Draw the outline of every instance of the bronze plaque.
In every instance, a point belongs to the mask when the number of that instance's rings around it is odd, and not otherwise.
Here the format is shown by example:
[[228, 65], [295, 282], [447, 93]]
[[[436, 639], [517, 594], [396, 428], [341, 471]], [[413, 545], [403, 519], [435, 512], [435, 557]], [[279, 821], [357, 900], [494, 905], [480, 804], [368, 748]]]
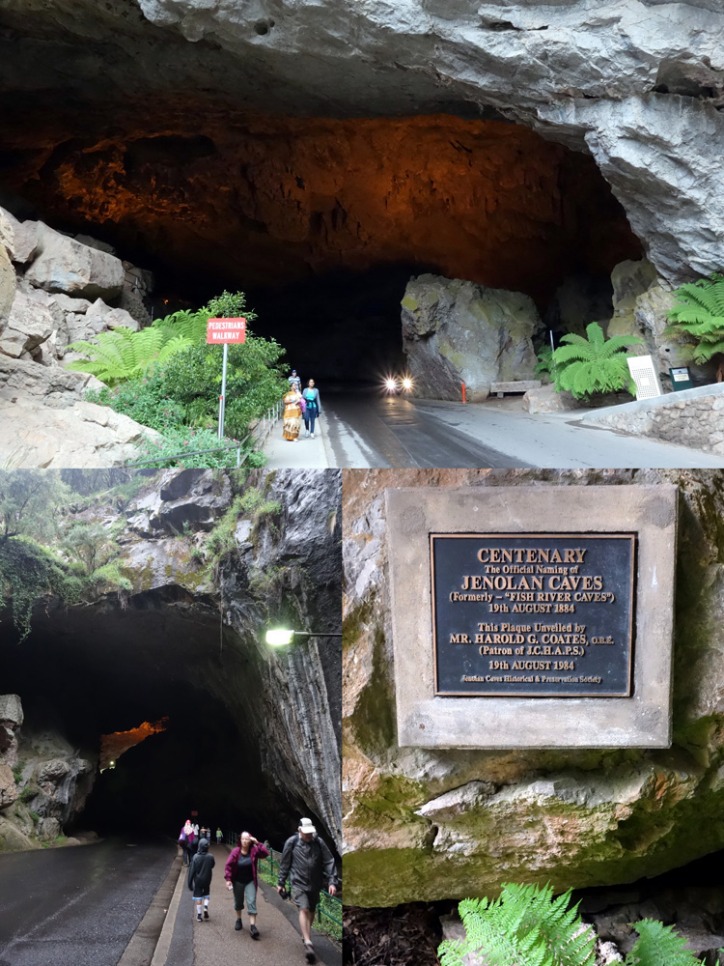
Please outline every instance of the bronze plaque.
[[632, 695], [635, 607], [636, 533], [439, 534], [431, 533], [430, 540], [432, 588], [435, 694], [442, 696], [591, 697], [627, 697]]

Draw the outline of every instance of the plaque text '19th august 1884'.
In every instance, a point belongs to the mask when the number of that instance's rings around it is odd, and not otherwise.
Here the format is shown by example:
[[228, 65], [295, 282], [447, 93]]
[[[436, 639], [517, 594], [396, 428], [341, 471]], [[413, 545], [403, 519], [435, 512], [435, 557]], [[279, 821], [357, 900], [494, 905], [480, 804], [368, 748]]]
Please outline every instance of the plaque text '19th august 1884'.
[[431, 533], [430, 540], [435, 665], [435, 693], [440, 696], [625, 697], [632, 695], [634, 635], [636, 535], [632, 533], [456, 534]]

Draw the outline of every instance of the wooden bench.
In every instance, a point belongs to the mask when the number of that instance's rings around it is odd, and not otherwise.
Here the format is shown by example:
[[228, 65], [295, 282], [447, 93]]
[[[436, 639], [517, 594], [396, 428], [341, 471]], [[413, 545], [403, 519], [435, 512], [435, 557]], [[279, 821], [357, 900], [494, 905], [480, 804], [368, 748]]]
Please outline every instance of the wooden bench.
[[540, 380], [523, 380], [519, 381], [498, 382], [491, 384], [490, 393], [502, 397], [507, 393], [518, 393], [522, 394], [532, 389], [539, 388], [542, 384]]

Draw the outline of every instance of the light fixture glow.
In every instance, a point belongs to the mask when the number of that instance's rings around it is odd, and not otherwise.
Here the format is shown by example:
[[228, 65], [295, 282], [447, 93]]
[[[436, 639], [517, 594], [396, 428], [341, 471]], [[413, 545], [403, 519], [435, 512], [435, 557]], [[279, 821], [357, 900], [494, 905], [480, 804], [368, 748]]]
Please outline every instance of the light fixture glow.
[[338, 632], [324, 632], [318, 633], [314, 632], [291, 630], [284, 628], [273, 628], [267, 630], [264, 635], [266, 644], [273, 647], [283, 647], [293, 644], [295, 640], [306, 640], [312, 638], [341, 638], [342, 634]]
[[265, 638], [267, 645], [275, 647], [287, 646], [291, 644], [295, 635], [295, 631], [282, 628], [274, 628], [266, 631]]

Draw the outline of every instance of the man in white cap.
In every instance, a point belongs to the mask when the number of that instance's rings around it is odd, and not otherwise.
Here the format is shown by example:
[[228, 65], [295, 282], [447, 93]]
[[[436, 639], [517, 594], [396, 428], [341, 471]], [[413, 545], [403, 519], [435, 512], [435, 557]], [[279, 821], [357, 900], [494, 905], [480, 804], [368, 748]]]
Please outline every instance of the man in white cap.
[[334, 897], [336, 893], [336, 871], [334, 858], [325, 842], [318, 837], [315, 826], [309, 818], [301, 818], [297, 833], [288, 838], [284, 845], [278, 878], [277, 891], [282, 894], [288, 877], [291, 883], [291, 896], [299, 911], [299, 923], [303, 941], [306, 961], [311, 964], [317, 962], [311, 938], [311, 928], [322, 887], [326, 879], [328, 893]]

